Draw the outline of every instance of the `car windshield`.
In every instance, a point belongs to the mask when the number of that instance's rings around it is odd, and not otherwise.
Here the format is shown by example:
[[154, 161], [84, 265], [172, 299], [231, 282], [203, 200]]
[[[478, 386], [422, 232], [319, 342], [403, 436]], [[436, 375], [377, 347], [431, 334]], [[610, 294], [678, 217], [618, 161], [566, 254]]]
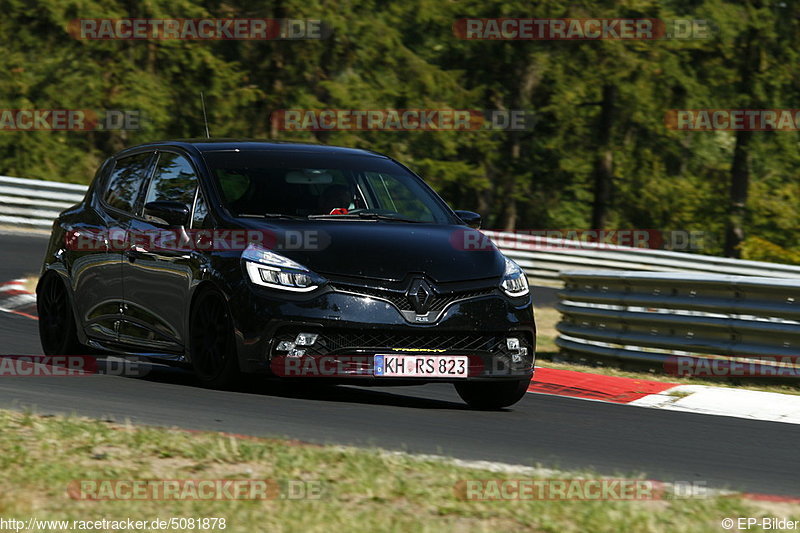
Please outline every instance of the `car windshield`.
[[235, 217], [252, 216], [324, 219], [395, 220], [399, 222], [451, 223], [452, 219], [442, 201], [423, 184], [420, 179], [389, 159], [368, 156], [320, 154], [309, 152], [238, 151], [205, 152], [204, 156], [222, 194], [225, 206]]

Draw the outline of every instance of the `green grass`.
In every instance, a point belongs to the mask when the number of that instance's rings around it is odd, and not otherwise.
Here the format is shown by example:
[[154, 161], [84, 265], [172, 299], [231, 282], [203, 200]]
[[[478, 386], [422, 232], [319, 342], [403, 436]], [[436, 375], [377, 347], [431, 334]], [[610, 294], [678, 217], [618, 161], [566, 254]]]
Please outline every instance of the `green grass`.
[[[282, 440], [238, 438], [226, 435], [117, 425], [79, 418], [46, 417], [0, 410], [0, 517], [70, 520], [131, 519], [142, 520], [177, 517], [225, 517], [228, 532], [283, 531], [313, 532], [346, 531], [442, 532], [446, 531], [610, 532], [718, 531], [723, 517], [760, 516], [800, 517], [800, 506], [772, 503], [769, 507], [735, 497], [677, 500], [612, 502], [548, 501], [465, 501], [457, 497], [454, 486], [463, 479], [531, 478], [518, 474], [501, 474], [455, 465], [445, 461], [359, 449], [317, 446]], [[324, 491], [321, 499], [250, 501], [85, 501], [71, 499], [65, 490], [72, 480], [88, 479], [200, 479], [250, 479], [301, 480], [320, 482]]]
[[38, 276], [28, 276], [23, 279], [25, 280], [23, 284], [24, 288], [30, 292], [35, 293], [39, 278]]
[[561, 315], [555, 308], [549, 307], [544, 307], [540, 308], [536, 308], [534, 313], [537, 330], [537, 337], [536, 341], [537, 347], [537, 353], [555, 353], [559, 351], [559, 347], [555, 343], [558, 333], [555, 326], [560, 320]]

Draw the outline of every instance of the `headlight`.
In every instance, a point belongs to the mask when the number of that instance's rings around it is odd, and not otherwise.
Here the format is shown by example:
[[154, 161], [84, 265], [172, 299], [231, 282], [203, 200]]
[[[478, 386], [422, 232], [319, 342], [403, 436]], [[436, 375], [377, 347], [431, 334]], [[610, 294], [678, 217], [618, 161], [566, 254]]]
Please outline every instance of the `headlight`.
[[508, 296], [515, 297], [523, 296], [529, 294], [529, 286], [526, 274], [522, 270], [515, 262], [506, 257], [505, 260], [505, 270], [501, 286], [503, 290]]
[[326, 282], [324, 278], [314, 273], [305, 267], [281, 255], [254, 244], [250, 244], [241, 255], [249, 278], [252, 283], [262, 286], [282, 290], [298, 292], [306, 292], [314, 290]]

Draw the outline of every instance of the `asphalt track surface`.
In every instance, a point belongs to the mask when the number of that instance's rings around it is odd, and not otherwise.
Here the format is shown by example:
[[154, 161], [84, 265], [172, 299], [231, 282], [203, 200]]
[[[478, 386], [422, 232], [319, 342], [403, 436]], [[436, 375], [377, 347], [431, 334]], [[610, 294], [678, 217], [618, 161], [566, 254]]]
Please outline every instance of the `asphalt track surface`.
[[[31, 409], [43, 414], [76, 414], [109, 420], [264, 436], [288, 437], [309, 442], [369, 446], [419, 453], [431, 453], [471, 460], [482, 460], [574, 470], [588, 468], [605, 475], [642, 475], [669, 482], [699, 482], [711, 487], [800, 497], [800, 456], [796, 450], [800, 437], [800, 426], [794, 425], [642, 408], [530, 393], [516, 406], [501, 412], [475, 412], [465, 407], [449, 384], [394, 388], [336, 386], [312, 387], [252, 379], [232, 393], [197, 388], [190, 373], [156, 366], [143, 378], [102, 376], [36, 378], [0, 377], [0, 408]], [[0, 234], [0, 282], [38, 271], [46, 242], [42, 236]], [[0, 354], [40, 354], [36, 321], [21, 316], [0, 312]]]

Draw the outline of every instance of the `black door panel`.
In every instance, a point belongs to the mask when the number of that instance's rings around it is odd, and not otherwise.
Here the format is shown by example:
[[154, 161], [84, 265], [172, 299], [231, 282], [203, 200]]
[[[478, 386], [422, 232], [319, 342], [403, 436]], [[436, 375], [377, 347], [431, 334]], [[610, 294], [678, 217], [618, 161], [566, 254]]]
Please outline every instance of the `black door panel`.
[[87, 207], [87, 212], [91, 214], [88, 221], [70, 228], [67, 263], [70, 269], [76, 309], [88, 336], [99, 340], [116, 341], [124, 303], [123, 285], [122, 254], [126, 246], [124, 241], [128, 224], [132, 214], [124, 210], [131, 209], [138, 202], [141, 190], [149, 174], [153, 152], [145, 152], [115, 161], [107, 179], [102, 179]]
[[[120, 332], [120, 341], [150, 349], [161, 349], [169, 351], [180, 350], [184, 342], [182, 330], [186, 303], [189, 297], [193, 274], [193, 254], [187, 250], [154, 248], [150, 249], [138, 244], [125, 252], [123, 267], [125, 286], [125, 321]], [[161, 232], [165, 229], [140, 220], [133, 220], [128, 229], [141, 241], [141, 235]]]
[[111, 341], [116, 340], [115, 324], [120, 320], [120, 307], [122, 303], [122, 277], [120, 253], [112, 251], [109, 244], [107, 224], [100, 215], [95, 213], [97, 224], [83, 224], [71, 226], [68, 239], [66, 263], [69, 269], [77, 314], [88, 336], [102, 340]]
[[[139, 218], [131, 220], [128, 226], [128, 238], [131, 245], [124, 253], [122, 270], [124, 281], [125, 309], [125, 321], [120, 330], [120, 341], [129, 344], [152, 350], [181, 351], [185, 341], [183, 334], [186, 307], [189, 300], [194, 271], [195, 258], [190, 249], [177, 246], [183, 234], [183, 228], [168, 227], [155, 221]], [[142, 204], [155, 201], [172, 201], [185, 203], [191, 210], [194, 203], [198, 185], [196, 173], [190, 163], [184, 157], [173, 153], [163, 152], [158, 154], [152, 178], [143, 194]], [[162, 241], [156, 237], [166, 233], [173, 237]]]

